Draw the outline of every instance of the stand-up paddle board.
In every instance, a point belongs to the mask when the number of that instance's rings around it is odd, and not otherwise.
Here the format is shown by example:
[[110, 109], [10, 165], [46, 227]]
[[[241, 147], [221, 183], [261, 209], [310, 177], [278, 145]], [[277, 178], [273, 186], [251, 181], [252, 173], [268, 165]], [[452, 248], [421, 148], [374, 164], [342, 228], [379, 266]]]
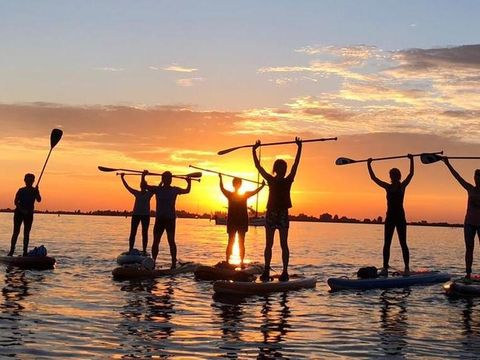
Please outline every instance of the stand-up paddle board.
[[21, 268], [26, 269], [31, 269], [40, 270], [53, 269], [56, 263], [56, 259], [52, 257], [46, 256], [0, 256], [0, 262], [7, 265]]
[[358, 290], [377, 289], [398, 288], [411, 286], [426, 285], [444, 282], [450, 280], [450, 274], [438, 271], [426, 271], [424, 272], [412, 272], [408, 275], [404, 276], [403, 275], [384, 277], [380, 277], [368, 279], [349, 278], [345, 277], [335, 278], [329, 278], [327, 282], [332, 291], [343, 290]]
[[471, 297], [480, 296], [480, 279], [477, 278], [469, 279], [462, 278], [451, 281], [444, 284], [443, 287], [447, 295], [456, 296], [462, 296]]
[[117, 257], [117, 264], [121, 265], [130, 264], [141, 264], [145, 259], [149, 257], [149, 255], [142, 255], [139, 251], [137, 252], [125, 252], [121, 254]]
[[141, 279], [154, 278], [165, 276], [176, 275], [184, 273], [191, 273], [195, 271], [200, 264], [189, 262], [180, 265], [173, 269], [158, 269], [150, 270], [146, 268], [139, 264], [134, 264], [126, 265], [119, 267], [115, 268], [112, 272], [113, 278], [117, 280]]
[[209, 281], [220, 280], [248, 281], [253, 281], [256, 279], [256, 275], [261, 274], [264, 270], [264, 266], [261, 264], [249, 264], [243, 269], [236, 269], [234, 265], [225, 265], [224, 263], [220, 263], [214, 266], [200, 266], [195, 270], [194, 275], [197, 280], [205, 280]]
[[283, 292], [310, 288], [314, 288], [316, 285], [316, 278], [302, 277], [296, 278], [287, 281], [280, 281], [276, 280], [268, 282], [250, 282], [228, 281], [215, 281], [213, 288], [216, 294], [233, 295], [242, 296], [267, 294], [274, 292]]

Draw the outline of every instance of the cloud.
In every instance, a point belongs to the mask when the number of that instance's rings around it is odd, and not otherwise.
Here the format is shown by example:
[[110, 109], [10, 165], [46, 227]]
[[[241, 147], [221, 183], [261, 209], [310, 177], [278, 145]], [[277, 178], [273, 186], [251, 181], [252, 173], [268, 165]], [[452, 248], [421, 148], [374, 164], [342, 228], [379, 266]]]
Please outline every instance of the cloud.
[[121, 72], [126, 70], [124, 68], [108, 67], [97, 67], [93, 69], [97, 71], [115, 72]]
[[160, 68], [153, 66], [148, 67], [153, 70], [161, 70], [175, 72], [185, 73], [189, 73], [198, 71], [198, 69], [197, 68], [193, 68], [181, 66], [177, 64], [174, 64]]
[[187, 78], [179, 79], [176, 81], [177, 85], [184, 87], [191, 87], [205, 80], [201, 77], [195, 77], [193, 78]]

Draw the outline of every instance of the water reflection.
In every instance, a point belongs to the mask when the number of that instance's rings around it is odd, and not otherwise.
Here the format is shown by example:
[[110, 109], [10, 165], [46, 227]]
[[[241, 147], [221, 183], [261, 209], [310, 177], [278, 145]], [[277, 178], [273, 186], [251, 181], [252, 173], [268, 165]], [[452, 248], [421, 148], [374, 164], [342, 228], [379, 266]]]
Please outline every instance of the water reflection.
[[404, 289], [392, 290], [386, 290], [381, 293], [380, 298], [380, 305], [381, 303], [380, 314], [381, 329], [380, 333], [381, 347], [385, 356], [398, 356], [402, 357], [406, 356], [406, 352], [408, 328], [407, 300], [410, 295], [411, 291], [408, 287]]
[[[24, 270], [7, 266], [5, 274], [5, 286], [2, 288], [3, 302], [0, 306], [1, 311], [0, 320], [0, 345], [2, 348], [1, 354], [14, 357], [16, 353], [15, 348], [23, 345], [27, 339], [28, 331], [22, 324], [22, 314], [25, 309], [23, 301], [29, 294], [29, 284]], [[2, 351], [5, 347], [6, 352]]]
[[242, 342], [241, 334], [244, 329], [244, 324], [242, 320], [244, 315], [243, 306], [245, 306], [245, 300], [242, 298], [228, 296], [224, 296], [215, 294], [213, 298], [215, 300], [214, 305], [220, 312], [219, 314], [222, 320], [222, 344], [220, 345], [220, 349], [225, 351], [225, 357], [231, 359], [238, 359], [239, 353], [242, 349], [243, 340]]
[[120, 313], [123, 319], [120, 324], [120, 329], [126, 332], [126, 341], [123, 345], [125, 352], [124, 358], [141, 358], [153, 356], [160, 358], [164, 358], [168, 356], [165, 350], [167, 346], [167, 340], [174, 334], [174, 326], [171, 321], [172, 317], [175, 313], [175, 309], [172, 300], [174, 293], [175, 279], [171, 278], [163, 282], [158, 282], [154, 280], [140, 281], [133, 281], [122, 285], [121, 290], [127, 293], [126, 298], [127, 302]]
[[282, 343], [290, 328], [288, 320], [291, 315], [290, 309], [288, 305], [288, 292], [280, 294], [280, 300], [278, 305], [275, 303], [278, 297], [273, 295], [264, 296], [262, 310], [262, 321], [261, 330], [263, 337], [263, 345], [261, 345], [259, 349], [258, 358], [263, 359], [276, 359], [283, 358], [282, 351]]
[[480, 313], [476, 307], [478, 304], [478, 299], [466, 298], [468, 299], [461, 299], [463, 305], [460, 309], [462, 314], [463, 327], [463, 331], [462, 333], [463, 337], [461, 341], [463, 349], [464, 349], [465, 355], [470, 354], [473, 356], [478, 356], [480, 353], [480, 319], [479, 317]]

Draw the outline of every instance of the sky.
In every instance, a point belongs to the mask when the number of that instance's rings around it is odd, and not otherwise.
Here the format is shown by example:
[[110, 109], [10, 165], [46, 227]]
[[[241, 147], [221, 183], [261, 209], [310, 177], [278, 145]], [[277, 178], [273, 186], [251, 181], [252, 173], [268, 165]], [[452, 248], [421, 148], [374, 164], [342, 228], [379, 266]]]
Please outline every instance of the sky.
[[[0, 162], [5, 170], [0, 173], [0, 207], [13, 207], [13, 197], [26, 172], [39, 173], [49, 147], [48, 138], [52, 127], [61, 127], [66, 135], [55, 149], [41, 185], [44, 200], [37, 208], [53, 210], [131, 209], [132, 199], [114, 174], [99, 173], [97, 165], [187, 173], [189, 163], [255, 179], [256, 173], [248, 148], [218, 157], [217, 150], [250, 143], [260, 138], [263, 142], [338, 136], [338, 142], [306, 144], [292, 193], [294, 214], [305, 213], [316, 216], [326, 212], [360, 218], [385, 215], [385, 192], [370, 181], [364, 164], [334, 166], [335, 158], [344, 156], [356, 159], [442, 150], [449, 155], [480, 155], [479, 135], [480, 95], [480, 46], [478, 42], [480, 3], [476, 1], [194, 1], [0, 1]], [[463, 221], [467, 197], [442, 164], [422, 165], [417, 158], [415, 176], [407, 191], [405, 203], [408, 220]], [[179, 198], [177, 208], [197, 212], [224, 210], [226, 202], [218, 188], [218, 177], [205, 174], [200, 184], [194, 183], [192, 193]], [[263, 149], [262, 162], [268, 170], [276, 158], [284, 158], [290, 165], [295, 154], [295, 144]], [[399, 167], [405, 176], [409, 162], [403, 159], [374, 164], [378, 176], [386, 180], [390, 167]], [[459, 160], [453, 163], [469, 182], [479, 162]], [[265, 207], [267, 190], [260, 194], [260, 209]], [[127, 179], [137, 187], [138, 178]]]

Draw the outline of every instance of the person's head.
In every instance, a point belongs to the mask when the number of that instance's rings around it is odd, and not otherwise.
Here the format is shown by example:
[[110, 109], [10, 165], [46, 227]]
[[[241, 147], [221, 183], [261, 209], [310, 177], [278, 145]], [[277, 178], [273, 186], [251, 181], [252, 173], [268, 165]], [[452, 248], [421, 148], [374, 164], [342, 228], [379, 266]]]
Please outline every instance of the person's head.
[[240, 178], [234, 177], [232, 181], [232, 184], [236, 192], [237, 190], [237, 193], [240, 188], [242, 184], [242, 180]]
[[396, 183], [400, 182], [401, 178], [401, 173], [399, 169], [397, 168], [392, 168], [389, 172], [390, 178], [392, 183]]
[[277, 159], [274, 163], [273, 168], [273, 173], [280, 177], [285, 177], [285, 176], [287, 169], [287, 162], [281, 159]]
[[474, 173], [474, 179], [476, 187], [480, 187], [480, 169], [476, 169]]
[[162, 184], [165, 186], [170, 186], [172, 182], [172, 173], [169, 171], [167, 171], [162, 174]]
[[30, 173], [26, 173], [24, 177], [24, 181], [27, 186], [32, 186], [35, 180], [35, 175]]

